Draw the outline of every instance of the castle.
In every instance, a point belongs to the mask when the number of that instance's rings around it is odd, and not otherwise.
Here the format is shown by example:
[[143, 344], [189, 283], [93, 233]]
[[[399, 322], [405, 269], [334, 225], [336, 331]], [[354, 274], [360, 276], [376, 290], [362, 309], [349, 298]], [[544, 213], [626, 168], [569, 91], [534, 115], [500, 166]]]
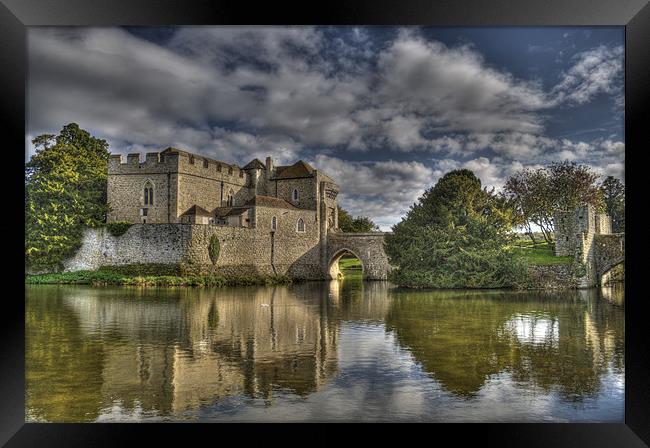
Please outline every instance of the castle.
[[171, 223], [218, 224], [231, 226], [270, 229], [276, 232], [291, 231], [297, 236], [310, 234], [309, 227], [319, 232], [338, 227], [338, 216], [336, 200], [339, 188], [333, 179], [301, 160], [289, 166], [275, 166], [271, 157], [266, 157], [266, 165], [256, 158], [242, 168], [234, 165], [189, 153], [175, 148], [169, 148], [159, 153], [147, 153], [144, 162], [139, 161], [140, 154], [128, 154], [126, 163], [122, 163], [122, 155], [111, 155], [108, 167], [108, 202], [110, 210], [106, 222], [125, 221], [132, 223]]
[[[265, 163], [255, 159], [242, 167], [190, 153], [176, 148], [168, 148], [159, 153], [147, 153], [142, 162], [139, 154], [128, 154], [125, 164], [121, 155], [111, 155], [108, 165], [107, 198], [109, 208], [107, 223], [125, 221], [133, 224], [123, 236], [113, 236], [105, 229], [86, 229], [81, 248], [73, 258], [65, 262], [65, 270], [97, 269], [102, 266], [155, 263], [180, 266], [181, 271], [217, 272], [228, 275], [285, 275], [300, 279], [317, 279], [338, 278], [338, 259], [345, 254], [357, 255], [363, 266], [363, 276], [367, 279], [386, 279], [390, 268], [383, 246], [384, 232], [374, 232], [355, 234], [341, 232], [338, 226], [337, 196], [340, 188], [332, 178], [301, 160], [286, 166], [275, 166], [272, 157], [267, 157]], [[209, 245], [216, 239], [219, 244], [219, 257], [210, 256]]]

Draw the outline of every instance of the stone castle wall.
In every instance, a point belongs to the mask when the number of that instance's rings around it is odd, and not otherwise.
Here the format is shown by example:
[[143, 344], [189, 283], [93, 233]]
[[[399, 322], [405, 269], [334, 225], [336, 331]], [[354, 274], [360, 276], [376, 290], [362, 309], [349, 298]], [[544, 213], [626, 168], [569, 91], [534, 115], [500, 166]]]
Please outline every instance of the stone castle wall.
[[[120, 237], [112, 236], [105, 228], [85, 229], [82, 246], [75, 255], [64, 263], [64, 271], [95, 270], [102, 266], [157, 263], [179, 265], [187, 272], [215, 272], [228, 275], [271, 274], [286, 275], [301, 279], [322, 279], [322, 272], [319, 262], [318, 232], [313, 211], [295, 210], [283, 215], [286, 210], [258, 207], [259, 225], [266, 229], [209, 225], [185, 224], [134, 224]], [[220, 254], [215, 266], [209, 258], [208, 246], [212, 235], [217, 235], [220, 243]], [[278, 226], [276, 232], [271, 233], [270, 224], [272, 215], [278, 215]], [[296, 222], [301, 217], [305, 223], [305, 232], [296, 232]]]
[[[144, 161], [140, 162], [140, 154], [128, 154], [124, 164], [121, 155], [113, 155], [109, 158], [107, 196], [110, 210], [107, 217], [108, 222], [123, 221], [134, 223], [141, 223], [140, 209], [144, 207], [148, 208], [147, 222], [179, 222], [179, 216], [195, 204], [209, 211], [225, 204], [228, 192], [233, 191], [235, 204], [241, 205], [249, 199], [251, 194], [247, 186], [249, 181], [246, 173], [236, 166], [181, 152], [171, 153], [147, 153]], [[147, 180], [154, 186], [154, 204], [144, 204], [144, 187]]]

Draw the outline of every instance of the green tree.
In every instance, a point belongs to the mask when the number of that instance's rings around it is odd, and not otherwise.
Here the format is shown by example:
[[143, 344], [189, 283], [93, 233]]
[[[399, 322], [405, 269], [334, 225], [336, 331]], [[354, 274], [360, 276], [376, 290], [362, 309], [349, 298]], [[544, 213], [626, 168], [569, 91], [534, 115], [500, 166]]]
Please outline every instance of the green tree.
[[380, 228], [368, 217], [358, 216], [354, 218], [345, 210], [342, 207], [338, 206], [338, 223], [340, 231], [351, 233], [359, 233], [375, 231]]
[[625, 186], [620, 180], [612, 176], [608, 176], [600, 185], [600, 189], [607, 213], [609, 214], [612, 220], [612, 231], [617, 233], [620, 232], [624, 232], [625, 226]]
[[533, 170], [525, 169], [515, 173], [508, 178], [504, 186], [502, 194], [513, 206], [516, 215], [515, 224], [524, 227], [531, 238], [535, 243], [531, 225], [537, 226], [541, 231], [547, 243], [553, 243], [554, 217], [557, 212], [573, 210], [581, 204], [589, 203], [603, 210], [602, 195], [597, 184], [598, 176], [589, 166], [566, 161], [553, 163], [546, 167]]
[[386, 236], [386, 250], [392, 265], [396, 266], [389, 276], [392, 281], [402, 286], [446, 288], [484, 288], [517, 286], [525, 277], [523, 262], [514, 255], [509, 247], [513, 238], [511, 229], [514, 217], [511, 206], [506, 199], [486, 189], [482, 189], [480, 180], [469, 170], [457, 170], [446, 174], [413, 205], [404, 219], [392, 228], [393, 233]]
[[64, 126], [59, 135], [47, 134], [38, 136], [32, 140], [36, 148], [36, 152], [25, 166], [25, 259], [27, 267], [33, 269], [59, 269], [64, 258], [74, 253], [80, 243], [83, 226], [97, 226], [104, 222], [107, 210], [106, 200], [107, 163], [109, 156], [107, 141], [93, 137], [74, 122]]

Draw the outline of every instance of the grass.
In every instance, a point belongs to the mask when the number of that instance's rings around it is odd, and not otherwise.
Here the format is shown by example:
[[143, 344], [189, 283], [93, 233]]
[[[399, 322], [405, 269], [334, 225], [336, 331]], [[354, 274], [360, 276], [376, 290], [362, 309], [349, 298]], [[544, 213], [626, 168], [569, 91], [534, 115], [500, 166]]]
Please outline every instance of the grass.
[[291, 277], [283, 276], [267, 276], [257, 275], [235, 276], [223, 276], [214, 274], [179, 276], [181, 275], [127, 275], [117, 272], [103, 271], [79, 271], [53, 274], [33, 275], [28, 275], [25, 280], [26, 284], [79, 284], [102, 285], [128, 285], [151, 286], [179, 286], [214, 287], [260, 285], [271, 285], [292, 283]]
[[351, 257], [342, 257], [339, 262], [339, 268], [342, 272], [345, 279], [362, 279], [362, 267], [361, 262], [357, 258]]
[[562, 265], [569, 264], [573, 261], [573, 257], [569, 256], [555, 256], [554, 251], [554, 247], [545, 242], [539, 242], [534, 245], [530, 239], [522, 239], [515, 242], [514, 247], [514, 252], [519, 255], [521, 255], [530, 265]]

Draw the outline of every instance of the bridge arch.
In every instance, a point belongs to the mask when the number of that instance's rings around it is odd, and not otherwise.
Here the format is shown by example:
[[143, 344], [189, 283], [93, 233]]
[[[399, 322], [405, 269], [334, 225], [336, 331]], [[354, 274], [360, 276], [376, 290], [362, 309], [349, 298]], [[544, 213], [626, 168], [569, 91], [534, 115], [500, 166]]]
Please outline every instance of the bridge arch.
[[327, 256], [324, 261], [324, 273], [326, 278], [337, 278], [338, 272], [338, 260], [346, 253], [350, 253], [360, 260], [363, 269], [362, 274], [364, 279], [369, 280], [386, 280], [390, 270], [390, 266], [384, 248], [384, 232], [351, 233], [339, 232], [332, 232], [327, 234]]
[[328, 262], [328, 279], [338, 279], [342, 274], [339, 267], [339, 263], [342, 257], [348, 254], [350, 254], [357, 258], [360, 262], [362, 267], [362, 278], [364, 273], [364, 264], [361, 258], [353, 250], [346, 248], [342, 248], [331, 256]]

